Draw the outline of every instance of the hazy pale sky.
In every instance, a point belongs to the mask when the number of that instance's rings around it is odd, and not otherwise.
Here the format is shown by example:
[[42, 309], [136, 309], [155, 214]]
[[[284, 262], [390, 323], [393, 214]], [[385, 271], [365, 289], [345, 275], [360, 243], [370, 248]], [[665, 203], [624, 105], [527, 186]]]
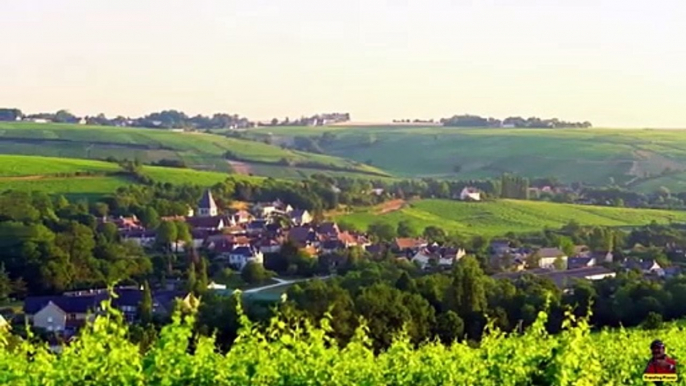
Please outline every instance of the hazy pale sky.
[[669, 0], [185, 0], [0, 0], [0, 106], [18, 107], [28, 112], [49, 111], [66, 108], [77, 114], [138, 115], [160, 109], [175, 108], [191, 113], [231, 112], [255, 119], [293, 117], [324, 112], [351, 112], [354, 120], [373, 121], [406, 118], [439, 118], [464, 112], [503, 118], [510, 115], [553, 117], [571, 120], [591, 120], [596, 126], [639, 127], [686, 127], [686, 0]]

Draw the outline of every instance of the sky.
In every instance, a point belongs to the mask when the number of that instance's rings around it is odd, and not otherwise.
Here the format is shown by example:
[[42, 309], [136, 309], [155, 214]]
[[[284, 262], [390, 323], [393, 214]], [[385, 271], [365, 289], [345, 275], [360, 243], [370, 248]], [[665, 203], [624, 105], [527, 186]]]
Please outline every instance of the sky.
[[350, 112], [354, 121], [389, 121], [395, 119], [433, 119], [467, 113], [503, 118], [510, 116], [534, 116], [593, 122], [597, 127], [686, 127], [686, 0], [269, 0], [0, 0], [0, 106], [19, 108], [26, 112], [53, 111], [64, 108], [78, 115], [96, 114], [138, 116], [163, 109], [178, 109], [190, 114], [234, 113], [253, 119], [290, 118], [327, 112]]

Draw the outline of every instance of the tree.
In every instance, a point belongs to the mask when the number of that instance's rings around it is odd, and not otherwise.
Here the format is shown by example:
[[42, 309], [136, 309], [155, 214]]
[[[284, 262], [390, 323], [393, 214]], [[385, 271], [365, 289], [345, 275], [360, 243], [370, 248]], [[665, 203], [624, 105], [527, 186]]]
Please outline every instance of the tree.
[[144, 227], [149, 229], [153, 229], [157, 228], [160, 224], [160, 218], [158, 213], [152, 206], [148, 206], [140, 213], [140, 220]]
[[423, 233], [423, 237], [432, 242], [443, 243], [447, 240], [447, 233], [441, 228], [434, 226], [429, 226], [424, 229]]
[[355, 328], [357, 324], [353, 301], [348, 291], [342, 288], [336, 283], [327, 282], [322, 280], [315, 279], [309, 281], [297, 284], [290, 288], [287, 294], [288, 303], [292, 303], [300, 310], [304, 311], [313, 322], [319, 322], [328, 313], [331, 317], [331, 323], [336, 336], [341, 343], [345, 343], [353, 336]]
[[196, 294], [195, 291], [197, 287], [197, 281], [195, 263], [191, 262], [188, 267], [186, 275], [187, 275], [186, 284], [186, 291], [189, 292]]
[[415, 231], [409, 223], [408, 221], [404, 220], [398, 223], [397, 229], [397, 233], [398, 237], [414, 237], [416, 232]]
[[241, 276], [244, 281], [249, 284], [259, 284], [269, 279], [270, 275], [268, 271], [266, 271], [262, 265], [254, 262], [249, 262], [243, 269], [241, 272]]
[[407, 272], [403, 271], [400, 276], [396, 282], [395, 287], [400, 290], [406, 292], [417, 292], [417, 286], [413, 279], [409, 275]]
[[96, 216], [101, 217], [105, 217], [107, 216], [109, 212], [109, 208], [107, 204], [102, 202], [97, 202], [93, 204], [92, 203], [91, 212], [92, 214]]
[[22, 111], [18, 109], [0, 108], [0, 121], [15, 121], [23, 117]]
[[376, 223], [370, 224], [368, 229], [368, 233], [374, 236], [379, 240], [388, 242], [392, 240], [396, 237], [396, 231], [391, 225], [387, 223], [378, 222]]
[[565, 270], [567, 267], [566, 261], [561, 257], [557, 257], [553, 263], [553, 266], [558, 270]]
[[532, 253], [527, 256], [525, 260], [526, 268], [529, 269], [537, 268], [540, 266], [540, 262], [541, 258], [540, 254], [537, 250], [536, 252]]
[[7, 300], [12, 292], [12, 284], [11, 280], [9, 276], [5, 270], [5, 266], [3, 262], [0, 266], [0, 302]]
[[200, 259], [199, 263], [196, 267], [196, 275], [197, 279], [196, 281], [194, 293], [198, 295], [204, 294], [207, 290], [209, 285], [207, 271], [207, 262], [204, 257]]
[[143, 284], [143, 288], [141, 301], [139, 305], [139, 313], [141, 322], [144, 326], [152, 322], [153, 312], [153, 304], [151, 292], [149, 285], [146, 280]]
[[162, 249], [167, 251], [171, 251], [171, 245], [178, 240], [178, 232], [177, 227], [175, 222], [167, 221], [163, 221], [160, 225], [157, 230], [156, 239], [156, 244]]
[[574, 256], [575, 250], [575, 245], [573, 241], [568, 237], [560, 237], [559, 241], [559, 245], [560, 249], [564, 252], [566, 256]]
[[78, 118], [66, 110], [60, 110], [55, 113], [54, 117], [54, 121], [58, 123], [74, 123], [78, 122]]
[[435, 332], [443, 344], [449, 345], [461, 338], [464, 332], [464, 321], [453, 311], [450, 310], [437, 316], [436, 330]]
[[653, 330], [661, 328], [663, 324], [663, 318], [661, 314], [654, 312], [650, 312], [646, 318], [643, 323], [643, 328], [647, 330]]
[[188, 224], [184, 222], [176, 221], [175, 224], [177, 230], [176, 239], [177, 251], [179, 244], [183, 244], [186, 249], [191, 249], [192, 247], [191, 243], [193, 239]]
[[472, 256], [465, 256], [457, 263], [453, 269], [452, 276], [452, 282], [446, 295], [446, 301], [450, 310], [456, 311], [458, 315], [469, 316], [475, 314], [481, 313], [486, 310], [487, 304], [485, 285], [487, 279], [481, 269], [477, 260]]

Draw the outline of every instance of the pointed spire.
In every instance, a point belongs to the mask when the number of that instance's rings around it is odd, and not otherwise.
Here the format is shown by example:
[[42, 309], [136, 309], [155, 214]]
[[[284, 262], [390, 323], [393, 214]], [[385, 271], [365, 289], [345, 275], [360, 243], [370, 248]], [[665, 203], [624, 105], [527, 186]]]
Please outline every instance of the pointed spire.
[[207, 189], [204, 193], [198, 205], [198, 210], [200, 217], [204, 217], [208, 216], [212, 217], [217, 215], [217, 206], [212, 196], [211, 190]]
[[210, 210], [215, 209], [215, 211], [217, 207], [211, 192], [208, 188], [204, 193], [198, 205], [199, 210], [200, 209], [206, 209]]

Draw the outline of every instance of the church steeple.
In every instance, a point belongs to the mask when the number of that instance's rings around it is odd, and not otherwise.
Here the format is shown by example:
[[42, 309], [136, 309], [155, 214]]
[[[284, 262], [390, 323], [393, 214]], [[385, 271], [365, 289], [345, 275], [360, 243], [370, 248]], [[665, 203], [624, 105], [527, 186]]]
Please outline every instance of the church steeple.
[[207, 189], [203, 194], [201, 199], [198, 204], [198, 216], [203, 217], [213, 217], [218, 215], [217, 205], [216, 204], [209, 189]]

